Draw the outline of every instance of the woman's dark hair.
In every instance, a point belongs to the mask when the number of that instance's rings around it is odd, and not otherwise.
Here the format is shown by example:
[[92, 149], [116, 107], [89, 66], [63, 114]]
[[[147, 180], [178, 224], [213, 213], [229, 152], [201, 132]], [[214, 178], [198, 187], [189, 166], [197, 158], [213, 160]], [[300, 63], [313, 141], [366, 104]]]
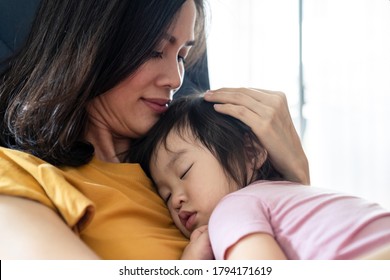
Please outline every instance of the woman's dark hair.
[[[4, 62], [4, 70], [0, 75], [0, 146], [20, 150], [34, 155], [52, 164], [78, 166], [89, 162], [92, 157], [94, 150], [91, 144], [83, 142], [83, 135], [87, 118], [86, 105], [90, 100], [112, 88], [120, 82], [134, 73], [142, 64], [148, 60], [170, 26], [174, 21], [178, 12], [186, 0], [64, 0], [58, 1], [42, 0], [30, 33], [24, 45], [13, 57]], [[197, 44], [191, 56], [195, 62], [197, 51], [201, 54], [204, 49], [204, 19], [203, 0], [194, 0], [197, 8], [196, 35]]]
[[149, 166], [158, 147], [161, 145], [168, 149], [167, 144], [167, 137], [172, 130], [185, 139], [189, 135], [193, 135], [200, 144], [205, 146], [216, 158], [222, 166], [226, 174], [230, 177], [237, 183], [239, 187], [243, 187], [254, 180], [267, 179], [271, 180], [281, 178], [280, 174], [275, 170], [268, 157], [264, 162], [259, 169], [254, 172], [251, 178], [247, 172], [247, 164], [248, 160], [253, 160], [253, 166], [259, 166], [256, 161], [261, 160], [261, 153], [265, 153], [257, 137], [248, 126], [239, 120], [229, 116], [216, 112], [213, 107], [214, 103], [207, 102], [203, 99], [202, 95], [196, 94], [175, 99], [172, 103], [167, 111], [153, 127], [149, 132], [148, 135], [133, 141], [127, 156], [130, 162], [139, 163], [149, 177], [151, 177]]

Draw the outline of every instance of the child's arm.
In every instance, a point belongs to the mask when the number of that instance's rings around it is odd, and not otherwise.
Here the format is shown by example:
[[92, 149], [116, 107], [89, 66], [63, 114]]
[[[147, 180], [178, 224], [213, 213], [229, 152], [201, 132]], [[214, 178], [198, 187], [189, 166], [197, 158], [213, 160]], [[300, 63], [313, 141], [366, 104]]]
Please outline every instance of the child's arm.
[[277, 260], [285, 260], [287, 259], [284, 253], [278, 244], [272, 236], [268, 234], [264, 233], [254, 233], [244, 237], [228, 249], [225, 254], [225, 259], [237, 260], [242, 259], [240, 260], [246, 259], [246, 260], [250, 259]]
[[375, 250], [372, 252], [368, 254], [366, 254], [360, 257], [359, 259], [374, 260], [390, 260], [390, 244], [386, 244], [388, 245], [383, 245], [383, 247]]

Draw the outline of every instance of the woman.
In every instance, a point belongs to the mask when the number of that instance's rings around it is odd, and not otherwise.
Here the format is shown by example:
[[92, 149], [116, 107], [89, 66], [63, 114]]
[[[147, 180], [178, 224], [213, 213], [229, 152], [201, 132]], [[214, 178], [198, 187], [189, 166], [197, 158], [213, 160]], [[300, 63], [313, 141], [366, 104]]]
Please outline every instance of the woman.
[[[188, 242], [174, 225], [164, 204], [154, 190], [151, 183], [138, 164], [125, 163], [123, 154], [131, 148], [131, 140], [145, 135], [166, 109], [174, 93], [182, 84], [185, 62], [192, 63], [202, 49], [202, 34], [204, 21], [203, 0], [134, 0], [130, 1], [110, 0], [96, 2], [75, 0], [59, 1], [44, 0], [41, 4], [29, 38], [18, 54], [8, 62], [7, 68], [1, 76], [0, 99], [1, 130], [0, 147], [0, 226], [2, 230], [0, 234], [1, 259], [21, 258], [26, 259], [178, 259]], [[240, 119], [251, 127], [257, 135], [268, 135], [260, 140], [268, 150], [275, 166], [286, 178], [304, 183], [309, 181], [307, 160], [291, 121], [284, 95], [251, 89], [220, 89], [209, 95], [207, 100], [222, 103], [216, 110]], [[262, 116], [256, 112], [268, 112]]]

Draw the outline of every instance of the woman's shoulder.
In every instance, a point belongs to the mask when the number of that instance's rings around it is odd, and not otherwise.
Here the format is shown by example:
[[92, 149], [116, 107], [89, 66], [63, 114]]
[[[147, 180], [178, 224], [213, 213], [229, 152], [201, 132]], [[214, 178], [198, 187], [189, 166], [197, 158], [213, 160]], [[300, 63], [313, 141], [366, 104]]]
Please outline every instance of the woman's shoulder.
[[79, 221], [87, 221], [86, 216], [90, 216], [93, 211], [93, 203], [83, 194], [78, 189], [60, 168], [54, 166], [34, 156], [24, 152], [5, 148], [0, 148], [0, 175], [1, 179], [0, 188], [0, 195], [5, 195], [25, 198], [36, 201], [50, 208], [59, 214], [67, 223], [72, 228], [75, 226], [84, 226], [85, 224], [81, 225]]
[[38, 176], [39, 172], [38, 171], [40, 166], [48, 163], [30, 154], [20, 151], [2, 147], [0, 147], [0, 176], [3, 180], [1, 185], [2, 189], [5, 185], [20, 183], [26, 181], [33, 181], [33, 178]]
[[34, 162], [37, 164], [44, 163], [44, 161], [28, 153], [21, 151], [13, 149], [2, 147], [0, 147], [0, 164], [4, 164], [6, 162], [13, 162], [16, 164], [20, 163], [21, 164], [29, 162], [33, 163]]

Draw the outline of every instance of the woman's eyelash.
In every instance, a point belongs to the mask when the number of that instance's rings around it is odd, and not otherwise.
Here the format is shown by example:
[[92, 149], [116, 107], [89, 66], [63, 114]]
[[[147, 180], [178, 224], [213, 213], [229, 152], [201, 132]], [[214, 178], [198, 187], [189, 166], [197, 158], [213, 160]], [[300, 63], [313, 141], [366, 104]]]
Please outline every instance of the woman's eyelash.
[[178, 57], [178, 61], [179, 60], [184, 64], [186, 64], [186, 61], [184, 57], [179, 55]]
[[189, 171], [193, 165], [192, 163], [190, 166], [180, 177], [181, 180], [184, 178]]
[[152, 57], [157, 58], [163, 58], [163, 52], [155, 51], [152, 52]]
[[[152, 57], [154, 58], [158, 58], [162, 59], [164, 54], [164, 52], [160, 51], [162, 52], [158, 51], [153, 51], [152, 53]], [[184, 64], [186, 64], [186, 60], [184, 56], [178, 55], [178, 61], [180, 61]]]

